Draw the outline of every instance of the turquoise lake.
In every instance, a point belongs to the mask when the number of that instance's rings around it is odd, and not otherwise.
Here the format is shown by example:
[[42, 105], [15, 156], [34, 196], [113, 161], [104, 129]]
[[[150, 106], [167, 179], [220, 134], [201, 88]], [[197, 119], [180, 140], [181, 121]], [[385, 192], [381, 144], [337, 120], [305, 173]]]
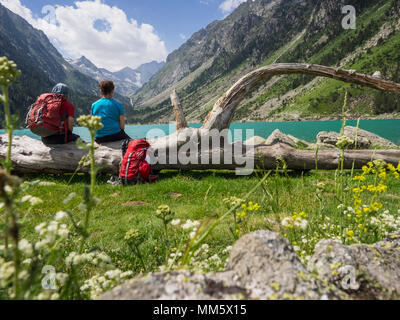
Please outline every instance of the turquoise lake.
[[[230, 130], [239, 129], [243, 130], [243, 137], [237, 136], [235, 140], [250, 138], [252, 136], [246, 136], [246, 129], [250, 129], [254, 130], [254, 135], [266, 138], [276, 129], [280, 129], [283, 133], [292, 135], [310, 142], [315, 142], [317, 134], [321, 131], [333, 131], [340, 132], [342, 121], [301, 121], [299, 122], [282, 122], [232, 123]], [[400, 145], [400, 119], [393, 119], [389, 120], [364, 120], [360, 121], [360, 128], [372, 132], [397, 144]], [[126, 132], [133, 138], [141, 138], [168, 135], [176, 130], [174, 125], [163, 124], [165, 125], [144, 125], [126, 126]], [[90, 139], [88, 129], [78, 127], [74, 129], [74, 133], [80, 135], [83, 140], [87, 141]], [[15, 131], [13, 135], [21, 136], [25, 135], [38, 139], [40, 138], [32, 134], [28, 129]], [[357, 126], [357, 121], [347, 121], [347, 125], [353, 126]], [[201, 127], [201, 124], [190, 124], [194, 127]], [[1, 134], [5, 133], [4, 129], [0, 131]]]

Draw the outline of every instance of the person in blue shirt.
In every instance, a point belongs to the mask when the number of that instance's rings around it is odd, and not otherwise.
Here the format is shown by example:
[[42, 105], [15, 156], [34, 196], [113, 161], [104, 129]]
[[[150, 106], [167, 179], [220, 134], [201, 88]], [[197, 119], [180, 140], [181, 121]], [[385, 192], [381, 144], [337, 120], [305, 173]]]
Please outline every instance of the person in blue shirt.
[[125, 113], [122, 104], [113, 99], [115, 87], [113, 81], [102, 81], [100, 84], [100, 89], [102, 98], [93, 104], [91, 110], [91, 115], [96, 116], [100, 116], [102, 119], [103, 128], [97, 131], [96, 136], [96, 142], [100, 144], [103, 143], [131, 139], [125, 132]]

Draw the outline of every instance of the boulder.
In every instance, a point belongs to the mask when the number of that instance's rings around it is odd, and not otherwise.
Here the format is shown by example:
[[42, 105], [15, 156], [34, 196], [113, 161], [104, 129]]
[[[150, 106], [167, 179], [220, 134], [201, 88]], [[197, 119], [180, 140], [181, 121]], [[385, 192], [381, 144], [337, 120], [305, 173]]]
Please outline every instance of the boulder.
[[335, 146], [336, 148], [336, 144], [340, 136], [340, 134], [336, 132], [331, 132], [323, 131], [317, 134], [317, 145], [328, 145]]
[[280, 234], [268, 231], [259, 231], [243, 236], [235, 245], [228, 260], [226, 271], [218, 273], [196, 274], [186, 271], [152, 274], [138, 277], [115, 289], [101, 296], [100, 299], [111, 300], [142, 299], [179, 300], [189, 299], [193, 300], [214, 299], [343, 299], [348, 298], [347, 294], [333, 286], [318, 279], [302, 265], [289, 242]]
[[[346, 126], [344, 130], [344, 135], [350, 139], [350, 140], [355, 141], [357, 136], [357, 149], [369, 149], [373, 148], [377, 146], [387, 148], [395, 148], [397, 147], [394, 143], [375, 134], [362, 129], [350, 126]], [[321, 131], [317, 136], [317, 146], [323, 146], [330, 145], [336, 147], [336, 144], [341, 135], [336, 132], [331, 132]], [[354, 148], [354, 142], [353, 145], [349, 146], [349, 150]]]
[[244, 145], [253, 146], [261, 145], [265, 144], [266, 140], [264, 138], [257, 136], [255, 136], [249, 139], [244, 142]]
[[232, 249], [225, 271], [216, 273], [198, 274], [187, 271], [179, 271], [142, 275], [102, 295], [99, 300], [195, 300], [278, 299], [282, 300], [301, 299], [308, 300], [325, 299], [400, 299], [400, 232], [388, 236], [385, 240], [372, 245], [357, 245], [347, 246], [337, 241], [329, 240], [320, 242], [316, 247], [315, 253], [306, 268], [300, 261], [290, 243], [281, 234], [268, 231], [258, 231], [244, 236], [238, 240]]
[[359, 128], [357, 133], [357, 129], [358, 128], [350, 126], [346, 126], [344, 130], [345, 137], [346, 136], [350, 138], [350, 139], [355, 140], [356, 134], [357, 134], [357, 145], [360, 145], [360, 149], [362, 144], [367, 144], [371, 147], [375, 147], [375, 146], [394, 148], [398, 147], [396, 144], [375, 134]]
[[243, 288], [235, 286], [230, 286], [218, 280], [212, 275], [195, 274], [187, 271], [172, 272], [144, 275], [128, 281], [128, 282], [99, 297], [99, 300], [222, 300], [247, 299], [248, 295], [247, 290]]
[[320, 278], [336, 286], [350, 295], [353, 299], [376, 299], [380, 300], [393, 299], [400, 299], [400, 231], [399, 233], [391, 235], [384, 241], [371, 245], [360, 245], [346, 246], [336, 241], [329, 240], [321, 242], [316, 246], [315, 253], [310, 261], [308, 268], [309, 272], [316, 272]]
[[278, 233], [267, 231], [259, 231], [246, 235], [239, 239], [232, 249], [227, 264], [226, 271], [215, 276], [227, 283], [234, 283], [239, 286], [248, 290], [250, 298], [255, 299], [304, 299], [308, 300], [323, 299], [344, 299], [348, 296], [343, 292], [335, 287], [325, 283], [317, 278], [303, 266], [288, 240]]
[[286, 144], [292, 147], [296, 147], [296, 142], [287, 135], [283, 133], [278, 129], [272, 132], [272, 133], [267, 139], [265, 143], [267, 145], [274, 145], [280, 143]]

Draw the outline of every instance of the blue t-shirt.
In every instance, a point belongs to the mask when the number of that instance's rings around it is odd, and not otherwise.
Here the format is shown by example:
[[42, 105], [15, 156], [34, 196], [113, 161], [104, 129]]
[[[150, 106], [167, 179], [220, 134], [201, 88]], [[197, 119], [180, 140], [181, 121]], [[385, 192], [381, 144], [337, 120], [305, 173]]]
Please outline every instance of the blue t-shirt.
[[102, 137], [116, 134], [121, 131], [120, 122], [120, 116], [124, 114], [124, 110], [122, 104], [117, 101], [113, 99], [107, 98], [103, 98], [92, 104], [91, 115], [100, 116], [102, 119], [103, 128], [97, 131], [96, 135], [97, 139]]

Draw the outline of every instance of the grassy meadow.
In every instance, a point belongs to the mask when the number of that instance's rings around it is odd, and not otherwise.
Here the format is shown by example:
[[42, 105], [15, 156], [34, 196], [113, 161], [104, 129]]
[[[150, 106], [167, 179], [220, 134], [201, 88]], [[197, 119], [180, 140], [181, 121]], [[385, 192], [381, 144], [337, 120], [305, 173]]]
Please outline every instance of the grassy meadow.
[[[8, 85], [20, 75], [14, 62], [0, 57], [0, 70], [5, 76], [1, 83], [8, 135], [8, 152], [0, 170], [0, 299], [96, 299], [103, 293], [142, 273], [185, 269], [197, 272], [210, 272], [223, 270], [232, 245], [243, 235], [258, 230], [270, 230], [282, 233], [290, 242], [302, 262], [307, 264], [318, 242], [327, 239], [334, 239], [347, 245], [363, 243], [371, 244], [384, 239], [389, 233], [400, 230], [400, 164], [388, 164], [381, 160], [366, 163], [361, 170], [343, 170], [344, 149], [358, 142], [341, 135], [337, 143], [340, 160], [336, 171], [287, 172], [285, 161], [280, 160], [275, 170], [256, 170], [249, 177], [236, 176], [234, 171], [161, 171], [160, 180], [153, 184], [130, 186], [114, 186], [106, 183], [110, 176], [97, 174], [99, 168], [95, 164], [95, 134], [102, 126], [100, 117], [82, 116], [77, 119], [80, 125], [89, 129], [91, 140], [86, 144], [78, 140], [78, 147], [89, 151], [79, 164], [90, 167], [90, 174], [66, 175], [28, 175], [17, 177], [12, 175], [12, 133], [16, 126], [10, 112]], [[342, 110], [345, 124], [346, 96]]]
[[[157, 271], [159, 267], [165, 263], [165, 252], [166, 248], [163, 223], [156, 215], [157, 208], [162, 205], [168, 205], [175, 214], [174, 219], [205, 222], [211, 217], [215, 219], [225, 213], [228, 209], [223, 200], [230, 197], [244, 198], [250, 189], [260, 182], [261, 172], [256, 173], [248, 177], [237, 177], [234, 172], [226, 171], [187, 172], [169, 171], [161, 171], [159, 182], [149, 185], [127, 186], [113, 186], [106, 183], [108, 176], [99, 176], [94, 195], [102, 201], [92, 210], [87, 248], [96, 247], [108, 254], [121, 270], [133, 270], [135, 274], [146, 271]], [[286, 232], [282, 228], [282, 221], [296, 212], [306, 212], [309, 225], [305, 234], [316, 238], [314, 242], [334, 234], [340, 237], [347, 224], [335, 186], [339, 179], [334, 172], [320, 171], [310, 172], [272, 172], [264, 184], [258, 188], [247, 200], [260, 205], [260, 209], [247, 214], [240, 226], [240, 235], [257, 230], [265, 229]], [[26, 210], [21, 217], [23, 221], [22, 237], [32, 241], [38, 240], [34, 227], [45, 221], [51, 221], [57, 212], [75, 209], [79, 221], [79, 209], [85, 184], [89, 183], [89, 177], [84, 175], [75, 176], [69, 185], [70, 175], [25, 176], [28, 181], [38, 180], [57, 183], [50, 186], [36, 186], [30, 194], [41, 199], [44, 203], [31, 207], [27, 206]], [[233, 230], [234, 220], [233, 215], [228, 215], [209, 236], [205, 241], [210, 247], [210, 255], [219, 254], [236, 240]], [[400, 206], [400, 181], [392, 178], [388, 185], [388, 192], [379, 197], [385, 209], [396, 214]], [[124, 240], [125, 233], [133, 228], [137, 229], [142, 237], [139, 248], [144, 261], [145, 267]], [[351, 188], [357, 183], [351, 180], [351, 171], [344, 173], [345, 199], [349, 206], [353, 203]], [[178, 247], [182, 237], [181, 230], [174, 230], [170, 236], [171, 247]], [[67, 204], [63, 202], [71, 192], [78, 195]], [[313, 245], [304, 247], [305, 256], [312, 255]], [[331, 230], [331, 226], [338, 226], [340, 230]], [[67, 250], [75, 250], [73, 243]]]

